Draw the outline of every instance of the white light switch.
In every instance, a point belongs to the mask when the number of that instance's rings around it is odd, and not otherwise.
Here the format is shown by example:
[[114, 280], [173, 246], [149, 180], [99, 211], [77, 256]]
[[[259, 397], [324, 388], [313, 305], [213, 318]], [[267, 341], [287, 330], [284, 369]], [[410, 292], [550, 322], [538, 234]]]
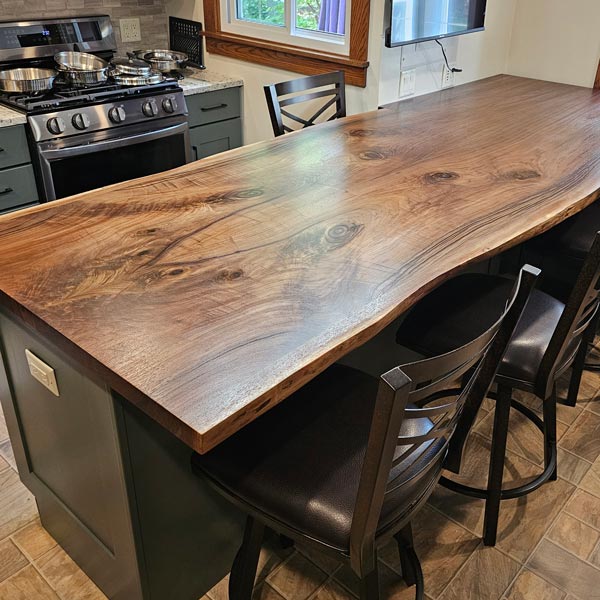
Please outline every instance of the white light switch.
[[55, 395], [60, 396], [54, 369], [48, 365], [28, 350], [26, 348], [25, 353], [29, 369], [32, 376]]

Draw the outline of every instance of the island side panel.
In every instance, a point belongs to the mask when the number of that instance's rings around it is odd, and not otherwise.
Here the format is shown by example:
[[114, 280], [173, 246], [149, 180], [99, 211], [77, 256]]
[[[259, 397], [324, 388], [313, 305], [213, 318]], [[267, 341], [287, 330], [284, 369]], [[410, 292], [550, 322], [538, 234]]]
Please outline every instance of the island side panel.
[[202, 479], [191, 472], [190, 461], [192, 453], [191, 449], [115, 392], [115, 398], [120, 411], [119, 428], [124, 449], [129, 453], [127, 474], [130, 496], [135, 501], [150, 597], [154, 600], [197, 600], [229, 573], [235, 555], [241, 543], [245, 516], [217, 493]]
[[[4, 370], [0, 396], [21, 479], [35, 496], [43, 525], [109, 598], [116, 600], [136, 600], [144, 598], [122, 466], [115, 417], [114, 404], [109, 390], [81, 373], [70, 359], [37, 334], [0, 313], [0, 332]], [[25, 355], [27, 349], [55, 370], [59, 395], [55, 395], [31, 375]]]

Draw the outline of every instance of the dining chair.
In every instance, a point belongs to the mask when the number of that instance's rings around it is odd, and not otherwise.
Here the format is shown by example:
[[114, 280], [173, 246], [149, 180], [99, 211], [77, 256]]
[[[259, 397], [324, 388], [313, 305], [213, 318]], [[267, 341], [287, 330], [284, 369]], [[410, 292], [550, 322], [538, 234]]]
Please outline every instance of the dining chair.
[[[415, 586], [416, 599], [424, 599], [424, 584], [421, 566], [414, 549], [411, 520], [431, 494], [441, 474], [449, 443], [465, 403], [486, 394], [538, 274], [537, 268], [525, 266], [512, 293], [506, 294], [506, 310], [483, 332], [451, 352], [393, 368], [378, 378], [336, 363], [278, 405], [207, 454], [192, 456], [192, 469], [248, 515], [243, 541], [233, 564], [229, 582], [230, 600], [250, 600], [265, 528], [348, 563], [360, 582], [360, 597], [364, 600], [378, 599], [377, 548], [394, 537], [398, 546], [403, 577], [408, 586]], [[455, 381], [462, 378], [463, 385], [456, 390]]]
[[[574, 362], [598, 311], [599, 303], [597, 285], [600, 268], [600, 234], [596, 234], [566, 304], [539, 289], [534, 290], [501, 363], [496, 377], [497, 391], [488, 396], [496, 400], [489, 474], [487, 488], [478, 488], [457, 483], [450, 478], [443, 477], [440, 482], [450, 489], [469, 496], [485, 499], [484, 534], [485, 545], [495, 545], [501, 500], [521, 497], [534, 491], [546, 482], [557, 478], [556, 382]], [[504, 310], [505, 298], [513, 283], [511, 279], [496, 275], [462, 274], [444, 284], [427, 296], [409, 313], [397, 332], [396, 342], [426, 356], [447, 352], [486, 329]], [[511, 407], [518, 410], [544, 433], [544, 471], [526, 483], [510, 489], [503, 489], [503, 473]], [[461, 420], [451, 444], [446, 469], [459, 474], [464, 445], [483, 399], [478, 398], [466, 404]], [[513, 396], [514, 389], [532, 393], [542, 402], [543, 419]]]
[[[264, 86], [269, 113], [274, 133], [276, 137], [295, 130], [291, 125], [295, 123], [301, 125], [295, 129], [308, 127], [316, 124], [318, 119], [322, 116], [325, 121], [329, 121], [346, 116], [345, 83], [343, 70], [328, 73], [300, 78], [284, 82]], [[311, 116], [304, 116], [291, 111], [289, 107], [313, 101], [319, 99], [326, 100]], [[327, 115], [327, 110], [334, 110], [333, 114]], [[315, 107], [311, 104], [311, 111]]]

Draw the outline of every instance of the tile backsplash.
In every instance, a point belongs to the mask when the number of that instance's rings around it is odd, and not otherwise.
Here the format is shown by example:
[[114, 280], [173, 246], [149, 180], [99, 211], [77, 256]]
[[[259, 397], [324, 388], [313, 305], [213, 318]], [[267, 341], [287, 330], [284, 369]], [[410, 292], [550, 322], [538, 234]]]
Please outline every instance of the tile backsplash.
[[[148, 48], [168, 48], [168, 21], [165, 6], [165, 0], [0, 0], [0, 21], [56, 17], [86, 16], [100, 14], [110, 14], [117, 44], [120, 53], [137, 49]], [[138, 17], [140, 21], [142, 42], [122, 43], [120, 37], [119, 18]]]

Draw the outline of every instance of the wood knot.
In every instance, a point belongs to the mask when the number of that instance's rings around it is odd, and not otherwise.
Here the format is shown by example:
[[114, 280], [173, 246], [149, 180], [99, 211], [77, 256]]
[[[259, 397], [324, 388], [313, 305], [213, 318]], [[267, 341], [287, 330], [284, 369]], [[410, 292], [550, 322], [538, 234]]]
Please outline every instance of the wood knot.
[[515, 170], [507, 172], [502, 174], [501, 178], [507, 180], [513, 180], [522, 181], [540, 178], [541, 174], [537, 171], [532, 169], [524, 169], [520, 170]]
[[236, 269], [232, 270], [224, 269], [218, 273], [217, 279], [223, 281], [233, 281], [239, 279], [244, 275], [244, 271], [241, 269]]
[[455, 180], [460, 177], [458, 173], [449, 171], [442, 171], [438, 172], [434, 172], [425, 174], [423, 178], [428, 183], [436, 183]]
[[205, 199], [204, 203], [213, 203], [237, 200], [241, 200], [254, 198], [262, 196], [264, 194], [264, 190], [257, 188], [249, 188], [251, 189], [233, 190], [219, 194], [212, 195]]
[[384, 153], [379, 151], [372, 150], [370, 151], [363, 152], [359, 154], [359, 158], [363, 160], [383, 160], [387, 158], [385, 154]]
[[354, 223], [339, 223], [327, 229], [325, 236], [327, 242], [337, 247], [348, 243], [361, 232], [365, 225]]
[[373, 135], [374, 131], [370, 129], [362, 129], [358, 128], [360, 129], [353, 129], [349, 131], [349, 136], [356, 137], [368, 137]]
[[183, 272], [184, 274], [184, 269], [182, 268], [176, 268], [169, 271], [169, 275], [173, 276], [177, 276], [182, 274]]
[[139, 251], [137, 255], [141, 257], [145, 256], [149, 254], [150, 254], [150, 250], [145, 249], [140, 251]]

